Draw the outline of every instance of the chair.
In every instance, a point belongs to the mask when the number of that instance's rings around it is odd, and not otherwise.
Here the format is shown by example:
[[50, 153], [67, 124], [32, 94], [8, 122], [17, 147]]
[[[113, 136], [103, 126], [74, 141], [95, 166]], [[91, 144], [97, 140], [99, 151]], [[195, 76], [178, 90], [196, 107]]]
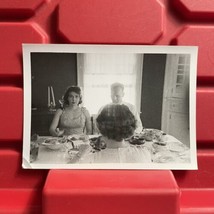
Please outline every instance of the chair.
[[100, 133], [98, 128], [97, 127], [96, 122], [97, 114], [93, 114], [91, 117], [92, 130], [92, 134], [95, 135], [99, 134]]

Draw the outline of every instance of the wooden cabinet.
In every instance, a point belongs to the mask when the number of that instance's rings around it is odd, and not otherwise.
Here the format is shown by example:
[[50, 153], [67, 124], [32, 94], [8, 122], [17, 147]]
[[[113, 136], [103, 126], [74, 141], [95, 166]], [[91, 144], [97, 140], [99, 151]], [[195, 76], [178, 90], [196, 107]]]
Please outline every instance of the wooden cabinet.
[[36, 134], [40, 135], [41, 136], [45, 136], [50, 135], [49, 130], [50, 125], [52, 121], [53, 117], [55, 113], [54, 111], [49, 111], [46, 109], [40, 109], [38, 110], [32, 110], [31, 119], [31, 135]]

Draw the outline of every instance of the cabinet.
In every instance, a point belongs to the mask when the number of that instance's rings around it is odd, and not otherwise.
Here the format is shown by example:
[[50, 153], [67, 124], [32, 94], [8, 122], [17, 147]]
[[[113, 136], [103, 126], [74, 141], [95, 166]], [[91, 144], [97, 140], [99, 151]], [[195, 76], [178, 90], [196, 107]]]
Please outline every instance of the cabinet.
[[163, 97], [163, 101], [162, 126], [162, 130], [169, 134], [174, 136], [178, 139], [184, 143], [189, 146], [190, 142], [189, 123], [189, 84], [190, 62], [190, 55], [186, 54], [171, 54], [167, 56], [165, 76], [165, 81]]

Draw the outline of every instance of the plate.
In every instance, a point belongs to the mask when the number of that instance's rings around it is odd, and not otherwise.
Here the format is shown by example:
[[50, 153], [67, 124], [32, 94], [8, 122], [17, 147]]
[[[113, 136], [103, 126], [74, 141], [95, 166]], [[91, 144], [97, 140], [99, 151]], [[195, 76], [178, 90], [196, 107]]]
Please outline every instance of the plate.
[[165, 151], [161, 152], [159, 152], [155, 154], [153, 158], [153, 162], [158, 163], [167, 163], [176, 162], [175, 157], [168, 151], [163, 152]]
[[50, 138], [46, 139], [43, 143], [40, 144], [42, 145], [49, 149], [53, 150], [57, 150], [61, 148], [62, 144], [63, 143], [59, 140], [61, 139], [55, 138]]
[[167, 144], [167, 148], [171, 151], [176, 152], [182, 152], [186, 150], [188, 148], [183, 144], [178, 143], [180, 142], [170, 142]]
[[154, 160], [155, 163], [168, 163], [175, 162], [174, 158], [171, 156], [164, 156], [156, 158]]

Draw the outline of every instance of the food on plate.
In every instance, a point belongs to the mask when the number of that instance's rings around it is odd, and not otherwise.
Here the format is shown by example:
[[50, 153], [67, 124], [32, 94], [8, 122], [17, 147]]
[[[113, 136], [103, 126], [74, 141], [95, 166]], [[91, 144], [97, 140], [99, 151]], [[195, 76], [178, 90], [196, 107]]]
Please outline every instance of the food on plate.
[[147, 141], [154, 141], [159, 142], [163, 141], [163, 136], [166, 135], [162, 130], [154, 129], [144, 129], [139, 135], [141, 139], [143, 139]]
[[167, 142], [165, 141], [154, 141], [153, 145], [156, 144], [154, 145], [162, 146], [166, 146]]
[[87, 141], [89, 139], [87, 135], [83, 134], [79, 135], [71, 135], [67, 136], [67, 140], [72, 141], [78, 140]]
[[46, 139], [44, 143], [47, 144], [53, 145], [58, 144], [59, 144], [59, 142], [57, 138], [49, 138], [47, 139]]
[[167, 150], [166, 144], [161, 144], [157, 142], [154, 142], [152, 145], [154, 149], [155, 152], [159, 152], [162, 151]]
[[145, 143], [147, 141], [151, 141], [155, 142], [160, 145], [164, 145], [166, 144], [163, 139], [163, 136], [166, 134], [162, 131], [157, 129], [144, 129], [141, 133], [137, 134], [135, 134], [131, 137], [125, 140], [129, 141], [129, 143], [136, 145], [140, 145]]
[[62, 145], [62, 140], [64, 139], [53, 138], [49, 138], [45, 140], [42, 144], [42, 145], [47, 147], [49, 149], [55, 150], [60, 149]]
[[145, 143], [145, 141], [142, 137], [138, 135], [136, 135], [132, 136], [132, 137], [127, 139], [130, 144], [137, 145], [141, 145]]

